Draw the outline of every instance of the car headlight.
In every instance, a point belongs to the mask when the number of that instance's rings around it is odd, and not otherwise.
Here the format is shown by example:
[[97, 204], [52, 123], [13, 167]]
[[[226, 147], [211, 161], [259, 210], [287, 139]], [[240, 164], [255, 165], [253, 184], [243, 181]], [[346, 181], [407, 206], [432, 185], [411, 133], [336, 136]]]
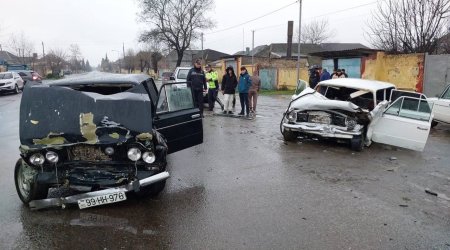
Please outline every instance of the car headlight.
[[147, 163], [151, 163], [155, 162], [156, 158], [155, 154], [152, 152], [144, 152], [144, 154], [142, 156], [143, 161]]
[[43, 155], [39, 153], [35, 153], [37, 154], [33, 154], [29, 159], [30, 163], [34, 165], [42, 165], [44, 163], [45, 159]]
[[297, 119], [297, 111], [295, 110], [293, 110], [287, 114], [287, 118], [289, 122], [295, 122]]
[[114, 154], [115, 151], [113, 147], [106, 147], [104, 151], [106, 155], [110, 156]]
[[127, 153], [128, 158], [132, 161], [138, 161], [141, 157], [141, 151], [137, 148], [130, 148]]
[[357, 123], [358, 122], [354, 119], [351, 119], [347, 118], [346, 121], [346, 125], [348, 130], [352, 130], [356, 127]]
[[57, 163], [59, 161], [59, 157], [58, 154], [52, 151], [50, 151], [46, 153], [45, 158], [51, 163]]

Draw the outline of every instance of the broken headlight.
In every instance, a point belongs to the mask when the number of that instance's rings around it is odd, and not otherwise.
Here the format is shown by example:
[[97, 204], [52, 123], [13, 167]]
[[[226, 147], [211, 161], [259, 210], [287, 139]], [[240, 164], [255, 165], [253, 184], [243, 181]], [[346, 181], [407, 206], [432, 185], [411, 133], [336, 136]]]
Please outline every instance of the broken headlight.
[[59, 160], [59, 158], [58, 154], [52, 151], [48, 151], [45, 156], [45, 158], [46, 158], [48, 162], [56, 164]]
[[44, 163], [45, 159], [43, 155], [39, 153], [35, 153], [37, 154], [33, 154], [29, 159], [30, 163], [34, 165], [40, 166], [41, 165]]
[[132, 161], [138, 161], [141, 157], [141, 153], [140, 149], [133, 147], [134, 148], [130, 148], [127, 153], [128, 158]]
[[286, 116], [286, 118], [287, 118], [289, 122], [295, 122], [297, 119], [297, 111], [295, 110], [293, 110], [289, 112]]
[[356, 127], [357, 123], [357, 121], [355, 119], [347, 118], [345, 123], [346, 123], [347, 128], [348, 130], [352, 130]]

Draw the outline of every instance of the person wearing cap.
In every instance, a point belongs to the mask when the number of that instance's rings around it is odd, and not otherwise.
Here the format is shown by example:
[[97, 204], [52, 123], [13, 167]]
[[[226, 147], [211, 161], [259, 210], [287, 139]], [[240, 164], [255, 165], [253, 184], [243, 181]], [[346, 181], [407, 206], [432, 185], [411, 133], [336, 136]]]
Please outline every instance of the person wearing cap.
[[216, 101], [219, 87], [218, 82], [218, 77], [217, 72], [215, 72], [212, 68], [210, 64], [205, 65], [206, 74], [205, 75], [208, 87], [208, 97], [209, 111], [213, 111], [214, 105]]
[[203, 91], [206, 91], [207, 87], [205, 74], [202, 68], [201, 60], [197, 59], [194, 64], [193, 68], [189, 70], [186, 80], [190, 85], [193, 91], [194, 99], [196, 106], [200, 109], [200, 113], [203, 118]]
[[239, 69], [241, 69], [241, 73], [239, 79], [238, 87], [239, 95], [241, 106], [241, 112], [237, 115], [244, 115], [244, 111], [245, 109], [245, 114], [248, 118], [249, 116], [249, 111], [250, 113], [249, 106], [249, 101], [248, 97], [249, 89], [252, 84], [250, 76], [247, 71], [246, 67], [243, 66]]

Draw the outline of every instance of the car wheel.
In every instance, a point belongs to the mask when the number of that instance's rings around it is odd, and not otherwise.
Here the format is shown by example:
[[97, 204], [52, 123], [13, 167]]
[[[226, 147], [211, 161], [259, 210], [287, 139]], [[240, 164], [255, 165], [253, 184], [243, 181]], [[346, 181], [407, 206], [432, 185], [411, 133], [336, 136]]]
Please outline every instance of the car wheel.
[[431, 123], [431, 128], [433, 128], [438, 125], [438, 122], [433, 120]]
[[293, 141], [297, 139], [298, 135], [298, 133], [296, 132], [284, 129], [282, 133], [285, 141]]
[[33, 168], [21, 159], [19, 159], [15, 166], [14, 175], [16, 190], [20, 199], [24, 204], [28, 205], [30, 201], [34, 200], [43, 199], [47, 198], [48, 190], [48, 186], [44, 185], [38, 184], [36, 180], [38, 171]]
[[141, 187], [140, 190], [141, 191], [135, 192], [136, 197], [142, 198], [143, 197], [155, 197], [159, 195], [159, 193], [163, 191], [165, 187], [166, 181], [167, 180], [164, 180], [150, 185], [149, 186]]
[[15, 86], [14, 92], [15, 94], [19, 94], [20, 90], [17, 84]]
[[364, 146], [364, 136], [362, 135], [358, 135], [360, 136], [352, 136], [354, 137], [350, 140], [351, 148], [352, 150], [360, 152], [363, 150]]

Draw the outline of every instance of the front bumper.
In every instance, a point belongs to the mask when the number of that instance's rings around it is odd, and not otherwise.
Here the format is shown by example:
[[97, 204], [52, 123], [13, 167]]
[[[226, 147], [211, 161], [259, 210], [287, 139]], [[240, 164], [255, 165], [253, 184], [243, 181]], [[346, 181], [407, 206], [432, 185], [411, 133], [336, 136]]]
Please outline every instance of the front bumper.
[[8, 84], [6, 85], [0, 86], [0, 91], [11, 91], [15, 90], [15, 85], [13, 84]]
[[140, 180], [136, 180], [124, 185], [118, 187], [110, 188], [102, 190], [79, 194], [66, 197], [57, 198], [53, 198], [31, 201], [28, 206], [33, 210], [37, 210], [54, 207], [60, 207], [64, 208], [68, 204], [77, 204], [78, 200], [93, 197], [107, 194], [115, 192], [129, 192], [133, 191], [135, 192], [139, 191], [141, 187], [144, 187], [168, 179], [171, 175], [166, 171]]
[[299, 123], [293, 124], [287, 123], [283, 123], [283, 128], [290, 131], [294, 131], [303, 133], [308, 134], [317, 135], [326, 138], [352, 139], [354, 136], [358, 136], [362, 134], [363, 130], [363, 125], [357, 125], [354, 129], [349, 131], [345, 128], [333, 125], [324, 124], [310, 123]]

